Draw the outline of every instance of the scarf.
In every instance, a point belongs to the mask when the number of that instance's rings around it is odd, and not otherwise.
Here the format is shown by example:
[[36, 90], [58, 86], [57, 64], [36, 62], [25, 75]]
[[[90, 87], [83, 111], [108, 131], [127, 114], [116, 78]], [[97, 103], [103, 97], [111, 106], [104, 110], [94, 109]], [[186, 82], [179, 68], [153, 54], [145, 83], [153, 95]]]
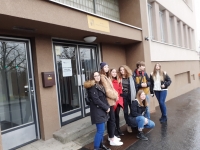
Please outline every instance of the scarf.
[[133, 76], [129, 77], [130, 83], [130, 89], [131, 97], [131, 101], [134, 100], [135, 100], [136, 95], [135, 84], [132, 77]]

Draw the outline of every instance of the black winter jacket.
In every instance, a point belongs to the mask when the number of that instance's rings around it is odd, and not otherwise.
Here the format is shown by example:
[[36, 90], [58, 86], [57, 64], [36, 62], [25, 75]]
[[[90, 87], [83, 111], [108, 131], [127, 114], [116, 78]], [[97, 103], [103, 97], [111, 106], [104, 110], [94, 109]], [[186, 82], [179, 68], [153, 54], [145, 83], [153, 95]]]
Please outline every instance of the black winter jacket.
[[101, 87], [97, 85], [96, 85], [94, 81], [89, 80], [84, 83], [84, 87], [87, 88], [88, 92], [88, 96], [91, 100], [90, 105], [90, 110], [91, 120], [92, 124], [102, 123], [107, 122], [109, 116], [107, 112], [106, 112], [110, 107], [108, 103], [106, 98], [105, 91], [103, 88], [103, 86]]
[[146, 107], [144, 107], [140, 106], [137, 99], [133, 100], [135, 101], [132, 101], [130, 113], [128, 119], [128, 125], [132, 127], [137, 127], [138, 126], [136, 121], [136, 117], [141, 116], [145, 113]]
[[[171, 82], [172, 82], [170, 78], [166, 72], [163, 72], [164, 80], [165, 81], [161, 81], [161, 85], [163, 85], [164, 83], [165, 87], [165, 88], [160, 87], [162, 88], [160, 89], [166, 89], [170, 86]], [[154, 89], [153, 91], [154, 87], [154, 80], [151, 72], [150, 77], [150, 83], [151, 81], [150, 89], [150, 93], [153, 94], [154, 94]]]

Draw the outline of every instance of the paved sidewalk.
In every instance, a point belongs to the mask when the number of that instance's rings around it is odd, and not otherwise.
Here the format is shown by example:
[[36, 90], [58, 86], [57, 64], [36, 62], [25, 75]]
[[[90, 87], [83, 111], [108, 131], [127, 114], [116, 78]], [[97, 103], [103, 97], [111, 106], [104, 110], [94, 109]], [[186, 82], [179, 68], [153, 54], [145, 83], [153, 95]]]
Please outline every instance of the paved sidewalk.
[[[155, 113], [151, 114], [151, 118], [156, 124], [155, 128], [149, 132], [148, 132], [147, 136], [149, 139], [149, 141], [145, 141], [137, 140], [129, 143], [127, 150], [200, 150], [200, 110], [200, 87], [190, 92], [186, 93], [167, 102], [168, 118], [168, 124], [160, 124], [159, 121], [160, 115], [160, 111], [157, 106]], [[70, 143], [63, 144], [58, 141], [51, 139], [46, 141], [40, 140], [32, 143], [17, 150], [77, 150], [81, 148], [80, 146], [73, 142], [68, 142]], [[130, 136], [135, 137], [133, 132], [131, 136], [129, 132], [123, 138], [123, 142], [130, 141]], [[116, 147], [113, 149], [121, 149]], [[87, 150], [89, 149], [86, 147]]]

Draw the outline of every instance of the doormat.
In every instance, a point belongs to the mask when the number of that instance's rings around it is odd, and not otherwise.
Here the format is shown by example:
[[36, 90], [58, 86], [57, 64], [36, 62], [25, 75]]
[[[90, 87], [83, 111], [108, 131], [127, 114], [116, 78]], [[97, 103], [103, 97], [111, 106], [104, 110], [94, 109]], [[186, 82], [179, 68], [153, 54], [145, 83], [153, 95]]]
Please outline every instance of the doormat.
[[[111, 148], [111, 150], [125, 150], [135, 143], [135, 142], [139, 140], [138, 138], [137, 140], [137, 136], [136, 138], [138, 132], [137, 128], [134, 128], [132, 133], [128, 133], [126, 129], [126, 125], [125, 125], [121, 127], [121, 130], [124, 134], [125, 135], [120, 137], [122, 142], [123, 142], [123, 145], [121, 146], [110, 146], [108, 139], [108, 135], [105, 135], [104, 138], [103, 144], [107, 147]], [[94, 148], [94, 143], [93, 142], [86, 145], [80, 149], [78, 150], [93, 150]], [[146, 134], [152, 130], [153, 129], [145, 129], [142, 131]]]

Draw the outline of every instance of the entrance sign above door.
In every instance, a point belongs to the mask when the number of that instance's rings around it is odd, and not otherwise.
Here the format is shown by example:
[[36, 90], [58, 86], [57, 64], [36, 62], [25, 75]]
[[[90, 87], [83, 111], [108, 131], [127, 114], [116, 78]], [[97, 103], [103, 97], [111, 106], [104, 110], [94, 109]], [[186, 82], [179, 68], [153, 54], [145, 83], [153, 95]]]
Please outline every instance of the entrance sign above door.
[[106, 32], [110, 32], [109, 21], [92, 16], [88, 15], [87, 14], [88, 23], [88, 27], [92, 29]]

